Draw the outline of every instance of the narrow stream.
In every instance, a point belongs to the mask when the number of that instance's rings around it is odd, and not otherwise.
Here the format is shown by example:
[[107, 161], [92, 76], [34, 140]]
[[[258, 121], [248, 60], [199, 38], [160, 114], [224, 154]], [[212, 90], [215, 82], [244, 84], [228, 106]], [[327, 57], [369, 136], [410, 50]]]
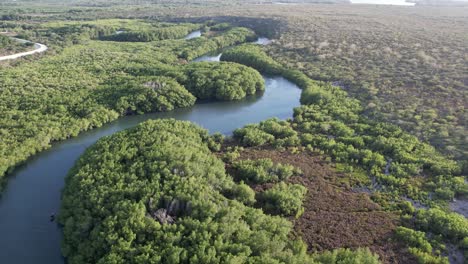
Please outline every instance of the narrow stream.
[[[233, 130], [247, 124], [261, 121], [271, 117], [277, 117], [283, 119], [291, 117], [293, 108], [299, 105], [300, 89], [294, 84], [281, 77], [264, 77], [266, 84], [266, 90], [262, 95], [252, 96], [239, 101], [225, 102], [217, 102], [198, 104], [191, 108], [177, 110], [169, 112], [123, 117], [100, 128], [85, 132], [74, 138], [54, 144], [52, 148], [42, 152], [27, 161], [25, 165], [18, 167], [10, 177], [0, 200], [0, 255], [1, 263], [16, 264], [61, 264], [65, 263], [60, 250], [60, 245], [62, 234], [60, 227], [54, 222], [50, 222], [50, 215], [59, 211], [61, 190], [64, 185], [64, 179], [70, 169], [83, 152], [100, 138], [134, 126], [146, 120], [164, 118], [172, 118], [192, 121], [213, 132], [217, 131], [226, 134], [231, 134]], [[219, 61], [219, 53], [212, 56], [204, 56], [195, 61]]]
[[185, 38], [187, 40], [200, 37], [202, 35], [201, 30], [196, 30], [198, 31], [194, 31], [188, 34]]

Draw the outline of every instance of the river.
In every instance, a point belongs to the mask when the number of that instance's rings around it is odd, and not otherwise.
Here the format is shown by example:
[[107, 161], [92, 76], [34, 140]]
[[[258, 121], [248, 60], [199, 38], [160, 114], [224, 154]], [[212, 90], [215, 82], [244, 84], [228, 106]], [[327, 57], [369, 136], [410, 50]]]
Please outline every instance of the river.
[[188, 34], [185, 38], [186, 40], [190, 40], [191, 39], [200, 37], [202, 35], [201, 30], [196, 30], [198, 31], [194, 31]]
[[[266, 84], [266, 91], [261, 95], [251, 96], [240, 101], [201, 103], [191, 108], [177, 110], [169, 112], [123, 117], [100, 128], [85, 132], [74, 138], [56, 143], [48, 150], [42, 152], [29, 159], [24, 165], [17, 168], [9, 178], [0, 201], [0, 257], [1, 263], [15, 264], [61, 264], [65, 263], [60, 250], [60, 245], [62, 234], [60, 227], [54, 222], [50, 222], [50, 214], [59, 212], [61, 191], [64, 185], [64, 179], [70, 169], [83, 152], [100, 138], [134, 126], [144, 121], [152, 119], [169, 118], [192, 121], [213, 132], [217, 131], [226, 134], [231, 134], [233, 130], [247, 124], [261, 121], [271, 117], [277, 117], [283, 119], [292, 117], [293, 108], [299, 105], [300, 89], [294, 84], [281, 77], [264, 77]], [[212, 56], [204, 56], [195, 61], [219, 61], [219, 53]]]

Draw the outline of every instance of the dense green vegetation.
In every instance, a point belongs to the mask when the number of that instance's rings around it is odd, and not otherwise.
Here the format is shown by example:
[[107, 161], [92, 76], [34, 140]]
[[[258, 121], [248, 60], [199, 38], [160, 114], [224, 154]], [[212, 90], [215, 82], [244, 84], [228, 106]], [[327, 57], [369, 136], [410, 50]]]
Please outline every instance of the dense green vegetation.
[[[468, 53], [466, 18], [467, 7], [451, 8], [427, 8], [423, 7], [390, 9], [383, 7], [365, 6], [305, 7], [291, 6], [288, 12], [296, 15], [287, 17], [287, 24], [280, 38], [269, 48], [269, 52], [278, 60], [292, 68], [299, 69], [313, 79], [334, 82], [347, 91], [351, 96], [360, 100], [365, 110], [363, 114], [376, 119], [390, 122], [397, 125], [424, 141], [433, 145], [443, 152], [461, 161], [467, 160], [468, 151], [466, 102], [468, 98], [467, 90], [468, 66], [466, 54]], [[278, 16], [285, 14], [285, 10], [271, 10]]]
[[[302, 106], [294, 110], [294, 119], [290, 122], [270, 120], [258, 124], [248, 125], [234, 132], [234, 136], [240, 143], [248, 146], [271, 145], [278, 147], [284, 147], [282, 140], [286, 137], [299, 137], [299, 141], [291, 140], [288, 147], [305, 147], [310, 150], [331, 156], [332, 160], [365, 170], [373, 179], [374, 184], [370, 187], [376, 190], [410, 197], [431, 204], [436, 200], [451, 200], [457, 195], [468, 193], [468, 187], [460, 173], [461, 169], [455, 161], [446, 158], [429, 145], [421, 142], [416, 138], [394, 125], [371, 120], [365, 116], [359, 101], [349, 98], [346, 92], [335, 86], [325, 83], [313, 81], [298, 71], [285, 68], [267, 56], [258, 46], [244, 45], [226, 51], [222, 56], [223, 60], [233, 61], [253, 67], [266, 74], [282, 74], [303, 89], [301, 100]], [[414, 219], [414, 228], [442, 236], [446, 241], [451, 241], [463, 249], [463, 242], [468, 236], [466, 229], [468, 222], [464, 216], [437, 209], [417, 210]], [[396, 236], [409, 247], [409, 252], [415, 256], [420, 263], [447, 263], [448, 259], [433, 253], [431, 244], [426, 240], [426, 233], [402, 228], [396, 230]], [[283, 208], [279, 202], [268, 208]], [[415, 210], [405, 210], [411, 213]]]
[[147, 42], [159, 40], [169, 39], [173, 39], [182, 38], [198, 27], [199, 26], [190, 24], [174, 27], [169, 27], [153, 28], [147, 31], [141, 31], [139, 28], [138, 31], [125, 31], [125, 29], [121, 29], [120, 32], [111, 35], [105, 36], [100, 37], [101, 40], [120, 41], [141, 42]]
[[415, 217], [415, 223], [418, 228], [423, 230], [430, 231], [435, 234], [441, 235], [458, 243], [467, 238], [468, 236], [468, 219], [458, 214], [454, 213], [448, 213], [436, 208], [426, 210], [418, 210]]
[[[98, 101], [121, 114], [143, 113], [159, 111], [168, 111], [178, 108], [192, 106], [197, 99], [204, 100], [237, 100], [264, 90], [264, 81], [262, 77], [257, 71], [242, 65], [231, 63], [215, 63], [201, 62], [191, 64], [174, 66], [164, 65], [158, 65], [147, 67], [144, 71], [140, 71], [140, 64], [137, 70], [131, 69], [138, 78], [127, 76], [111, 80], [94, 93]], [[162, 75], [166, 77], [157, 77]]]
[[248, 125], [242, 128], [236, 129], [233, 133], [235, 138], [239, 140], [243, 145], [248, 146], [257, 146], [267, 144], [273, 144], [278, 147], [283, 147], [294, 146], [300, 144], [300, 140], [297, 133], [290, 125], [287, 121], [283, 121], [276, 118], [272, 118], [261, 122], [258, 124], [254, 124]]
[[9, 38], [5, 36], [1, 35], [0, 35], [0, 48], [2, 49], [12, 44], [14, 42]]
[[417, 248], [427, 253], [432, 253], [433, 248], [429, 241], [427, 240], [426, 235], [424, 232], [416, 231], [415, 230], [403, 227], [398, 227], [396, 230], [396, 238], [402, 241], [407, 244], [408, 244], [408, 246]]
[[141, 114], [151, 112], [166, 111], [170, 111], [176, 108], [180, 108], [192, 106], [196, 102], [196, 97], [174, 79], [167, 77], [162, 77], [156, 76], [154, 77], [140, 78], [138, 79], [132, 78], [121, 80], [112, 80], [110, 84], [104, 86], [96, 91], [96, 95], [97, 101], [107, 106], [122, 115], [126, 115], [136, 113]]
[[283, 181], [294, 175], [300, 174], [300, 170], [296, 169], [292, 166], [287, 164], [274, 164], [271, 159], [261, 159], [257, 160], [242, 160], [234, 162], [232, 166], [238, 176], [239, 179], [248, 182], [258, 184], [273, 182]]
[[186, 81], [183, 82], [190, 92], [200, 99], [234, 100], [243, 98], [248, 95], [252, 95], [258, 92], [264, 91], [265, 87], [263, 78], [257, 71], [245, 66], [231, 63], [213, 63], [206, 62], [202, 63], [193, 63], [185, 67], [187, 77]]
[[[190, 32], [199, 28], [204, 27], [207, 31], [214, 22], [208, 22], [204, 24], [195, 24], [183, 23], [175, 24], [158, 22], [150, 20], [106, 19], [87, 22], [74, 22], [66, 21], [50, 22], [38, 24], [24, 23], [12, 23], [6, 22], [0, 23], [0, 29], [16, 32], [20, 38], [27, 39], [32, 41], [46, 44], [53, 50], [60, 50], [64, 47], [79, 44], [85, 44], [92, 40], [110, 40], [122, 42], [148, 42], [160, 40], [170, 40], [181, 39]], [[246, 28], [229, 26], [225, 30], [213, 32], [207, 32], [207, 36], [204, 36], [187, 41], [174, 43], [166, 42], [160, 46], [170, 46], [174, 49], [170, 52], [175, 53], [182, 59], [191, 60], [207, 53], [215, 51], [222, 48], [249, 41], [255, 40], [256, 36], [254, 32]], [[151, 47], [151, 42], [147, 44]]]
[[[294, 110], [294, 119], [292, 123], [283, 122], [281, 128], [273, 131], [267, 126], [261, 124], [247, 126], [234, 132], [234, 136], [247, 145], [260, 145], [268, 143], [276, 143], [277, 139], [281, 139], [279, 146], [295, 146], [302, 145], [329, 155], [336, 161], [366, 169], [385, 189], [396, 191], [414, 198], [424, 200], [428, 199], [428, 191], [437, 192], [449, 191], [449, 195], [438, 195], [443, 199], [451, 199], [456, 194], [468, 193], [468, 187], [463, 181], [463, 177], [454, 177], [460, 174], [460, 168], [455, 161], [447, 159], [436, 151], [432, 146], [422, 143], [415, 137], [408, 134], [396, 126], [370, 120], [363, 115], [363, 109], [357, 100], [349, 98], [343, 90], [330, 84], [313, 81], [300, 72], [282, 67], [266, 55], [258, 46], [250, 45], [244, 45], [229, 50], [223, 53], [222, 59], [233, 61], [247, 65], [267, 74], [280, 74], [293, 81], [303, 89], [301, 100], [302, 106]], [[415, 185], [420, 179], [415, 176], [429, 173], [432, 177]], [[300, 140], [295, 140], [299, 134]], [[286, 138], [287, 145], [283, 143]]]
[[27, 42], [25, 43], [21, 43], [14, 40], [9, 37], [0, 34], [0, 56], [8, 55], [17, 53], [25, 51], [29, 49], [32, 49], [34, 45], [35, 44]]
[[[409, 252], [414, 255], [415, 255], [419, 263], [427, 263], [448, 264], [449, 262], [448, 257], [440, 257], [440, 250], [437, 249], [438, 255], [434, 255], [434, 250], [432, 245], [428, 238], [426, 237], [426, 233], [420, 231], [416, 231], [412, 229], [403, 227], [398, 227], [396, 230], [396, 234], [395, 238], [404, 243], [409, 247]], [[433, 243], [440, 247], [440, 245], [434, 242]]]
[[[225, 261], [267, 260], [297, 261], [306, 256], [299, 245], [286, 239], [291, 226], [284, 220], [264, 215], [260, 210], [249, 208], [235, 201], [226, 199], [221, 193], [232, 188], [235, 183], [224, 173], [224, 165], [211, 154], [206, 143], [208, 132], [186, 122], [165, 120], [144, 123], [135, 128], [101, 140], [82, 157], [68, 179], [63, 199], [63, 207], [60, 218], [65, 227], [65, 254], [71, 263], [93, 263], [113, 261], [117, 263], [140, 263], [144, 262], [161, 263], [215, 263]], [[166, 222], [154, 215], [161, 208], [174, 220]]]
[[[206, 131], [190, 123], [172, 120], [147, 121], [136, 127], [102, 139], [84, 153], [70, 174], [64, 191], [60, 221], [64, 226], [64, 253], [70, 263], [223, 263], [227, 262], [248, 263], [313, 263], [312, 257], [306, 254], [305, 247], [301, 241], [290, 237], [292, 224], [283, 218], [266, 215], [260, 210], [246, 206], [237, 201], [226, 198], [223, 193], [239, 187], [224, 171], [224, 164], [211, 153], [207, 143], [209, 136]], [[283, 208], [295, 208], [296, 202], [304, 192], [304, 187], [280, 185], [263, 195], [274, 202], [285, 201], [292, 204], [278, 204]], [[336, 259], [344, 258], [352, 263], [363, 258], [374, 260], [366, 263], [376, 263], [376, 258], [367, 251], [356, 253], [348, 251], [331, 253], [318, 258], [324, 263], [335, 263]]]
[[296, 184], [288, 184], [281, 182], [271, 188], [261, 193], [259, 199], [262, 204], [265, 211], [279, 213], [286, 216], [292, 216], [299, 217], [304, 211], [302, 204], [307, 190], [304, 186]]
[[16, 31], [21, 37], [38, 41], [50, 44], [55, 44], [66, 45], [82, 43], [90, 39], [101, 40], [136, 42], [146, 42], [169, 39], [178, 39], [182, 38], [192, 31], [202, 27], [198, 24], [174, 24], [143, 20], [107, 19], [87, 22], [72, 22], [70, 21], [50, 22], [39, 25], [30, 24], [26, 25], [10, 24], [6, 23], [3, 25], [5, 29]]
[[255, 40], [256, 36], [254, 32], [245, 28], [232, 28], [227, 31], [226, 34], [220, 35], [215, 35], [209, 39], [205, 39], [205, 37], [197, 38], [188, 41], [187, 46], [181, 50], [181, 57], [190, 60], [205, 54], [212, 51], [218, 50], [224, 47], [227, 47], [242, 43], [251, 41]]
[[[188, 53], [195, 56], [243, 41], [254, 34], [251, 30], [235, 28], [220, 32], [212, 37], [203, 37], [194, 41], [172, 40], [144, 43], [91, 41], [90, 35], [78, 35], [85, 40], [83, 44], [66, 47], [62, 51], [58, 51], [64, 41], [52, 42], [52, 48], [60, 53], [29, 63], [25, 63], [15, 67], [1, 69], [0, 90], [0, 109], [3, 113], [0, 119], [0, 177], [15, 166], [37, 152], [49, 147], [51, 142], [67, 138], [115, 119], [120, 115], [158, 111], [168, 111], [174, 108], [192, 106], [196, 98], [230, 100], [239, 99], [264, 89], [263, 79], [255, 70], [232, 63], [215, 64], [201, 63], [196, 66], [186, 65], [180, 61]], [[61, 40], [73, 39], [74, 34], [62, 33]], [[43, 25], [44, 28], [54, 28], [58, 26], [52, 23]], [[132, 21], [127, 23], [135, 26], [140, 22]], [[126, 23], [123, 19], [118, 23]], [[109, 21], [95, 23], [110, 23]]]
[[[36, 1], [19, 0], [0, 2], [0, 29], [16, 32], [21, 37], [50, 46], [49, 56], [36, 62], [20, 63], [0, 69], [0, 178], [11, 168], [55, 141], [67, 138], [125, 115], [170, 110], [193, 105], [198, 99], [235, 100], [263, 90], [264, 84], [258, 72], [238, 63], [252, 67], [265, 74], [283, 76], [299, 85], [303, 90], [300, 107], [294, 110], [294, 120], [283, 121], [272, 119], [237, 129], [233, 135], [238, 144], [247, 147], [275, 149], [301, 154], [310, 153], [321, 155], [345, 174], [339, 182], [367, 184], [372, 197], [387, 213], [402, 216], [394, 237], [421, 263], [447, 263], [445, 243], [451, 243], [466, 252], [468, 248], [467, 219], [448, 210], [446, 202], [468, 193], [464, 175], [468, 172], [465, 104], [467, 100], [466, 9], [396, 8], [335, 5], [273, 5], [259, 1], [184, 1], [135, 1], [74, 0], [64, 4], [58, 0]], [[299, 216], [308, 205], [302, 203], [315, 187], [299, 185], [291, 166], [262, 159], [237, 161], [243, 148], [233, 145], [220, 157], [242, 173], [234, 174], [235, 183], [224, 172], [223, 164], [207, 150], [220, 151], [221, 136], [209, 137], [206, 132], [186, 123], [168, 121], [143, 124], [139, 127], [102, 140], [82, 157], [68, 179], [61, 221], [65, 226], [65, 253], [72, 263], [92, 262], [113, 263], [211, 263], [225, 262], [258, 263], [378, 263], [378, 257], [367, 250], [339, 249], [309, 256], [303, 243], [292, 238], [291, 223], [282, 218], [268, 215]], [[264, 35], [279, 37], [265, 48], [245, 44], [225, 52], [222, 59], [233, 63], [186, 63], [206, 53], [255, 39], [254, 31], [236, 26], [247, 26]], [[0, 35], [0, 54], [19, 51], [23, 48]], [[408, 202], [401, 202], [401, 195], [420, 201], [429, 206], [427, 210], [417, 210]], [[203, 37], [186, 41], [180, 38], [195, 29], [202, 29]], [[334, 220], [343, 214], [327, 209], [317, 213]], [[346, 210], [343, 215], [366, 215], [368, 207], [356, 212]], [[156, 20], [167, 18], [184, 23], [162, 23]], [[114, 18], [119, 17], [144, 18], [94, 20], [105, 17]], [[331, 81], [338, 87], [321, 81]]]

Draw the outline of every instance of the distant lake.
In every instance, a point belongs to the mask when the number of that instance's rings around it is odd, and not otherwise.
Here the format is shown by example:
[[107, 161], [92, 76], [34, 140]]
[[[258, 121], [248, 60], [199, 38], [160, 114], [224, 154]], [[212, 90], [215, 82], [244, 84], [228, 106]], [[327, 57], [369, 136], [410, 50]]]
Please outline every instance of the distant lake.
[[404, 0], [351, 0], [351, 3], [354, 4], [373, 4], [392, 5], [400, 5], [409, 6], [413, 6], [416, 4], [414, 3], [409, 3]]

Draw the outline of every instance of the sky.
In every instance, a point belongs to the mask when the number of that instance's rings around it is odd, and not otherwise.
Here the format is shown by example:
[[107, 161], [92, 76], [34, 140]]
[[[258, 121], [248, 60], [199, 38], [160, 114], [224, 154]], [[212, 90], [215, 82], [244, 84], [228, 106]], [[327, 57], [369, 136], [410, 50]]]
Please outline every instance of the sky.
[[409, 3], [404, 0], [351, 0], [352, 3], [356, 3], [357, 4], [361, 3], [372, 4], [379, 4], [396, 5], [406, 5], [411, 6], [415, 4], [413, 3]]

